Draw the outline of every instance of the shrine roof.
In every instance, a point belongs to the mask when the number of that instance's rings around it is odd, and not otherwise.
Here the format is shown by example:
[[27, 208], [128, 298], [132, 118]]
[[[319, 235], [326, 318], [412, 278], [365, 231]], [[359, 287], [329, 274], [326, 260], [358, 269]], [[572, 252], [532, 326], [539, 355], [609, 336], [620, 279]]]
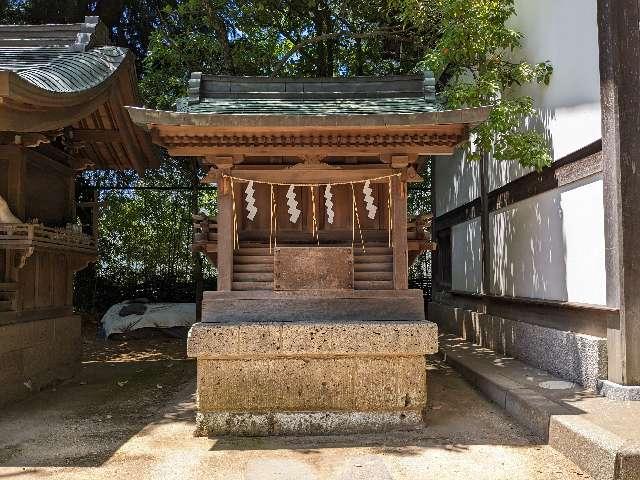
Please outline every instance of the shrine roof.
[[189, 96], [178, 103], [178, 110], [187, 113], [283, 115], [353, 115], [421, 113], [442, 110], [435, 99], [435, 79], [431, 71], [416, 75], [373, 77], [284, 78], [216, 76], [193, 73], [189, 83]]
[[[134, 57], [127, 49], [111, 46], [107, 27], [96, 17], [86, 17], [83, 23], [38, 25], [0, 25], [0, 132], [20, 134], [43, 132], [42, 141], [47, 141], [46, 136], [67, 128], [71, 131], [69, 140], [82, 159], [78, 167], [92, 165], [102, 168], [134, 168], [141, 171], [148, 166], [157, 164], [157, 159], [147, 135], [132, 124], [123, 107], [137, 103], [137, 90]], [[108, 149], [109, 144], [118, 145], [113, 149]]]

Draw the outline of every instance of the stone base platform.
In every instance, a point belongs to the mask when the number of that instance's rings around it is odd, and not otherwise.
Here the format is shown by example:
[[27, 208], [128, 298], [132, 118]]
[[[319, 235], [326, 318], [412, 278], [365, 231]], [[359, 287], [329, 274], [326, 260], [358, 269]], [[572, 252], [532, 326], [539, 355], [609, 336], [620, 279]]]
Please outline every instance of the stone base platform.
[[426, 380], [425, 355], [437, 352], [437, 326], [429, 321], [382, 321], [247, 322], [201, 323], [192, 326], [188, 340], [188, 355], [198, 359], [198, 400], [197, 435], [296, 435], [376, 432], [415, 425], [421, 422], [422, 412], [426, 404]]
[[379, 412], [287, 412], [263, 413], [200, 412], [196, 414], [197, 429], [195, 435], [200, 436], [234, 435], [239, 436], [269, 436], [288, 435], [292, 436], [315, 435], [342, 435], [362, 433], [375, 433], [414, 427], [422, 423], [422, 416], [420, 412], [413, 411]]

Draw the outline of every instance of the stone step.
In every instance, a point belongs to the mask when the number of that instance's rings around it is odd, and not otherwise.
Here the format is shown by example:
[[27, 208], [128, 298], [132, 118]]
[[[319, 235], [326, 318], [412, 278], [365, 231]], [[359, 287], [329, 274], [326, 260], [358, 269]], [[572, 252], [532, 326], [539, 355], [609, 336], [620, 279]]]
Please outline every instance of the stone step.
[[[463, 375], [467, 381], [512, 416], [515, 420], [569, 459], [594, 478], [615, 480], [640, 479], [640, 445], [637, 441], [634, 429], [628, 429], [625, 425], [640, 425], [640, 406], [612, 402], [576, 384], [572, 384], [541, 370], [512, 358], [506, 358], [488, 349], [466, 342], [452, 335], [445, 335], [440, 337], [440, 352], [446, 361]], [[630, 437], [625, 432], [632, 432]], [[547, 388], [540, 387], [549, 384]]]

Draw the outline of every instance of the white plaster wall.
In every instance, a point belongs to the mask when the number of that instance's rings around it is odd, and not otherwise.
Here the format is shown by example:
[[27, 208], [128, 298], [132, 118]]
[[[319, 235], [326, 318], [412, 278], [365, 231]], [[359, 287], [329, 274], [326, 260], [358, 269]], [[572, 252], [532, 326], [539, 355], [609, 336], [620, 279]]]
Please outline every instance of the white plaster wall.
[[[601, 138], [601, 127], [598, 34], [597, 23], [597, 0], [516, 0], [517, 15], [512, 21], [513, 26], [524, 34], [523, 47], [515, 59], [524, 58], [533, 63], [549, 60], [555, 68], [550, 85], [546, 87], [530, 86], [522, 89], [519, 93], [530, 95], [534, 100], [540, 116], [540, 120], [532, 120], [529, 127], [538, 130], [548, 138], [551, 146], [553, 159], [557, 160]], [[491, 162], [488, 187], [493, 190], [527, 173], [517, 162]]]
[[[601, 176], [593, 176], [532, 198], [491, 214], [491, 293], [504, 295], [605, 305], [604, 221]], [[511, 22], [525, 37], [520, 55], [531, 62], [550, 61], [555, 69], [549, 87], [527, 87], [518, 92], [533, 96], [541, 120], [529, 122], [529, 126], [543, 133], [550, 142], [553, 159], [557, 160], [601, 138], [597, 13], [597, 0], [516, 0], [517, 16]], [[469, 164], [459, 155], [451, 158], [441, 157], [436, 160], [436, 214], [441, 215], [480, 196], [478, 164]], [[453, 289], [479, 292], [481, 283], [479, 224], [477, 220], [453, 227], [452, 233]], [[515, 162], [496, 162], [492, 160], [489, 167], [489, 190], [493, 190], [528, 173]]]
[[491, 290], [493, 294], [602, 305], [606, 304], [602, 187], [602, 175], [596, 175], [555, 190], [547, 192], [492, 213], [490, 217], [491, 252]]
[[477, 293], [482, 292], [482, 266], [481, 243], [481, 228], [480, 219], [478, 218], [452, 227], [452, 289], [458, 291]]
[[479, 172], [479, 162], [469, 162], [461, 151], [452, 156], [437, 156], [435, 162], [435, 196], [436, 216], [442, 215], [479, 197], [480, 193]]

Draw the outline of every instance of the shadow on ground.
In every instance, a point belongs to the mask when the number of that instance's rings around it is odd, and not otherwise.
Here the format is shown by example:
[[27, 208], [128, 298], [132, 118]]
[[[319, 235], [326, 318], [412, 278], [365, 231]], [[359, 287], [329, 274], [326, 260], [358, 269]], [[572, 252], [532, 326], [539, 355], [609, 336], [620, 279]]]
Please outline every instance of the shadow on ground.
[[29, 399], [6, 408], [0, 414], [0, 465], [36, 467], [53, 466], [77, 466], [92, 467], [101, 465], [132, 437], [150, 423], [159, 420], [175, 395], [195, 378], [195, 362], [186, 358], [186, 340], [157, 337], [150, 339], [103, 341], [85, 337], [83, 344], [83, 362], [79, 376], [55, 387], [43, 390]]

